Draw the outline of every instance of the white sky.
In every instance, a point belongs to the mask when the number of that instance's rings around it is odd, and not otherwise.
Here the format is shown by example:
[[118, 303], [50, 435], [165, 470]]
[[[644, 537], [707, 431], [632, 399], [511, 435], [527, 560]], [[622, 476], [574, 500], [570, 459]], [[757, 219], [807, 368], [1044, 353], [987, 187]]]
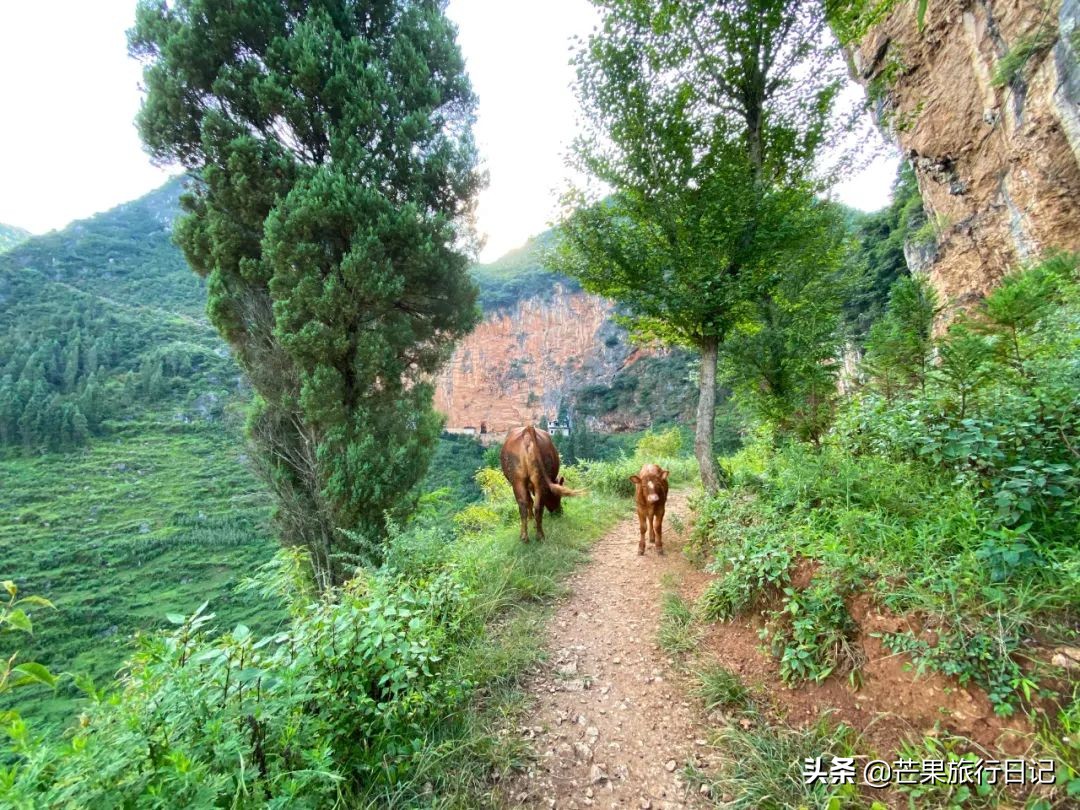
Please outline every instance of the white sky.
[[[139, 196], [163, 183], [169, 172], [153, 167], [142, 149], [132, 121], [139, 105], [139, 66], [126, 55], [125, 31], [132, 23], [135, 0], [55, 0], [47, 2], [0, 1], [0, 104], [5, 114], [0, 130], [0, 221], [41, 233]], [[570, 37], [588, 34], [596, 18], [587, 0], [451, 0], [449, 14], [459, 26], [460, 42], [480, 105], [475, 133], [490, 183], [479, 199], [478, 224], [488, 241], [480, 257], [489, 262], [547, 227], [557, 212], [558, 192], [566, 185], [563, 157], [575, 131], [576, 103], [571, 88]], [[896, 162], [892, 156], [881, 158], [835, 190], [837, 198], [854, 207], [872, 211], [887, 202]]]

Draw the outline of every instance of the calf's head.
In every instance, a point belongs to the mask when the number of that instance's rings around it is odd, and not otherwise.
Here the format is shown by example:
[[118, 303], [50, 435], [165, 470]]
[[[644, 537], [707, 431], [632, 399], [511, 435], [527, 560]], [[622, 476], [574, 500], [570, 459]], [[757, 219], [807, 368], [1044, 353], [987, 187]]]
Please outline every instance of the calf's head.
[[635, 484], [638, 494], [644, 497], [645, 501], [651, 503], [659, 502], [661, 498], [666, 492], [666, 483], [670, 472], [654, 464], [645, 464], [637, 475], [630, 476], [630, 480]]

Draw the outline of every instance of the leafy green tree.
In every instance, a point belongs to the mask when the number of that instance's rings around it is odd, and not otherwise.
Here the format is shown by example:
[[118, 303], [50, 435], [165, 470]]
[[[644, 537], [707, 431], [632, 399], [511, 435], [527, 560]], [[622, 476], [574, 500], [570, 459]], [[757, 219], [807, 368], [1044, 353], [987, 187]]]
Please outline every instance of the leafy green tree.
[[988, 341], [963, 322], [958, 322], [951, 327], [948, 334], [938, 345], [939, 362], [935, 372], [956, 402], [960, 420], [966, 418], [973, 396], [990, 379], [994, 370], [991, 363], [992, 349]]
[[152, 157], [185, 166], [193, 179], [175, 235], [194, 271], [208, 279], [210, 317], [232, 346], [258, 393], [250, 429], [277, 500], [283, 540], [310, 548], [321, 587], [341, 581], [356, 561], [378, 556], [386, 511], [400, 505], [424, 472], [439, 433], [441, 420], [431, 407], [431, 375], [447, 358], [456, 339], [476, 324], [476, 291], [466, 272], [473, 199], [482, 182], [471, 132], [475, 101], [443, 2], [433, 0], [219, 3], [208, 0], [142, 0], [129, 39], [131, 54], [145, 62], [146, 99], [137, 122]]
[[865, 340], [870, 327], [880, 319], [886, 307], [891, 286], [899, 278], [909, 274], [905, 256], [905, 243], [912, 239], [927, 220], [913, 170], [907, 162], [902, 162], [893, 185], [891, 202], [888, 207], [872, 213], [851, 212], [854, 219], [853, 226], [858, 244], [851, 258], [852, 267], [861, 275], [861, 283], [844, 302], [845, 324], [857, 341]]
[[843, 304], [849, 297], [855, 280], [844, 259], [848, 251], [847, 233], [841, 213], [831, 206], [811, 201], [810, 210], [801, 215], [808, 222], [817, 215], [819, 238], [806, 243], [800, 261], [787, 264], [785, 273], [770, 293], [756, 301], [753, 317], [736, 323], [722, 349], [723, 375], [741, 400], [758, 416], [775, 426], [779, 436], [790, 436], [817, 444], [831, 423], [838, 393], [837, 379], [842, 340], [841, 321]]
[[980, 308], [985, 330], [999, 337], [998, 345], [1001, 358], [1024, 379], [1030, 377], [1025, 367], [1029, 354], [1024, 345], [1038, 323], [1059, 304], [1056, 293], [1061, 280], [1070, 278], [1075, 270], [1077, 260], [1075, 256], [1063, 253], [1051, 256], [1025, 270], [1008, 275], [996, 289], [985, 299]]
[[902, 275], [893, 285], [886, 314], [871, 328], [867, 341], [866, 368], [887, 399], [891, 399], [899, 392], [914, 386], [924, 392], [930, 366], [933, 322], [936, 311], [936, 294], [924, 279]]
[[814, 163], [829, 137], [836, 95], [843, 83], [843, 67], [834, 50], [828, 47], [820, 8], [793, 0], [699, 0], [695, 2], [608, 0], [599, 3], [604, 19], [577, 59], [580, 96], [587, 130], [575, 147], [575, 165], [597, 183], [598, 194], [613, 191], [603, 202], [591, 202], [584, 192], [570, 195], [556, 267], [580, 280], [589, 289], [617, 299], [628, 309], [630, 324], [642, 335], [689, 347], [701, 355], [695, 451], [707, 490], [720, 486], [713, 454], [717, 361], [720, 347], [738, 322], [754, 317], [755, 304], [769, 297], [778, 282], [823, 237], [812, 199], [819, 186]]

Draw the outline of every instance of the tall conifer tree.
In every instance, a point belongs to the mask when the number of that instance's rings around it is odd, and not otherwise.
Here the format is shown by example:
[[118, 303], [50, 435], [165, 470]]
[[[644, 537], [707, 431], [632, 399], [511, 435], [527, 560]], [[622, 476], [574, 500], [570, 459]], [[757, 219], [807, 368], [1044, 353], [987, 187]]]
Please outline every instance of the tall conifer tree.
[[193, 179], [175, 235], [193, 269], [209, 280], [209, 316], [231, 345], [258, 393], [249, 429], [276, 497], [283, 540], [310, 548], [320, 586], [341, 582], [356, 562], [377, 557], [385, 512], [400, 505], [425, 471], [442, 420], [432, 409], [430, 376], [447, 359], [455, 341], [476, 324], [476, 291], [467, 273], [474, 196], [482, 184], [472, 134], [475, 100], [443, 1], [435, 0], [255, 0], [234, 4], [218, 0], [141, 0], [129, 39], [130, 53], [145, 63], [146, 100], [138, 118], [139, 132], [154, 159], [182, 165]]

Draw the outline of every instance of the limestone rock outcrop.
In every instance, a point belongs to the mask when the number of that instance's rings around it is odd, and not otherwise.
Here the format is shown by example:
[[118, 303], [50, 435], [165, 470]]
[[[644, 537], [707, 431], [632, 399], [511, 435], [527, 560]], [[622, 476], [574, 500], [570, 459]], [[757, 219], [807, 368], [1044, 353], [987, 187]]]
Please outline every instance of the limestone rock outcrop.
[[587, 385], [609, 383], [616, 373], [636, 356], [636, 350], [627, 343], [625, 333], [610, 320], [614, 308], [609, 300], [580, 292], [569, 292], [557, 282], [549, 296], [527, 298], [510, 309], [487, 313], [483, 322], [459, 344], [451, 360], [436, 379], [435, 408], [447, 416], [446, 427], [453, 432], [471, 428], [501, 435], [514, 426], [538, 422], [543, 417], [556, 418], [561, 406], [570, 405], [575, 392]]
[[[889, 17], [872, 29], [851, 52], [853, 72], [869, 91], [879, 125], [895, 140], [914, 167], [925, 206], [938, 235], [932, 257], [918, 256], [949, 313], [979, 300], [1010, 270], [1050, 249], [1080, 250], [1080, 70], [1077, 59], [1080, 42], [1080, 0], [929, 0], [923, 30], [919, 31], [915, 2], [899, 0]], [[1006, 56], [1013, 70], [999, 69]]]

